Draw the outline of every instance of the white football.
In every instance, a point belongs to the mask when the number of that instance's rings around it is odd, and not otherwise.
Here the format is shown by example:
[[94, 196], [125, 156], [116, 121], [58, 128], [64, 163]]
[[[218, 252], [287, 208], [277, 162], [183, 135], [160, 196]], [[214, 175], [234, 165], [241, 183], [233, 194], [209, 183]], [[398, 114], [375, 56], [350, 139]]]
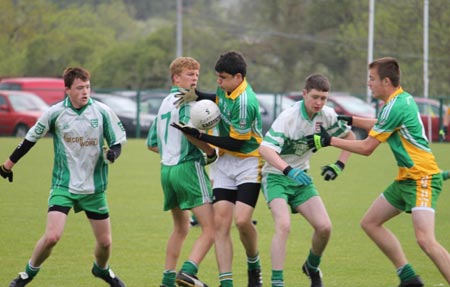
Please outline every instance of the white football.
[[206, 130], [214, 128], [221, 119], [220, 115], [220, 111], [216, 103], [210, 100], [200, 100], [191, 105], [190, 114], [191, 123], [194, 127], [202, 130]]

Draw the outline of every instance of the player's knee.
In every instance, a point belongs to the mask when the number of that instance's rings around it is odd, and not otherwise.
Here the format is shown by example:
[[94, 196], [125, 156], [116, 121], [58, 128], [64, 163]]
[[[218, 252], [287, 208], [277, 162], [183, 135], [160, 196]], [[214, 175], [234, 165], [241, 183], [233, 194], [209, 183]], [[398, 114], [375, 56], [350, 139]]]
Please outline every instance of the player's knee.
[[431, 238], [430, 236], [423, 235], [418, 234], [416, 238], [416, 241], [417, 243], [420, 247], [426, 254], [430, 254], [431, 250], [432, 250], [435, 248], [436, 244], [438, 244], [435, 238]]
[[50, 234], [46, 234], [44, 238], [46, 246], [51, 247], [55, 246], [61, 238], [61, 234], [57, 233], [48, 233]]
[[316, 226], [315, 229], [317, 233], [318, 234], [323, 237], [329, 237], [331, 233], [332, 227], [332, 225], [330, 221], [326, 221]]
[[110, 235], [106, 235], [98, 238], [97, 242], [99, 246], [103, 249], [107, 249], [111, 247], [112, 243], [112, 237]]
[[238, 229], [238, 230], [242, 231], [247, 229], [253, 227], [253, 223], [252, 222], [251, 217], [241, 216], [237, 216], [235, 219], [235, 224]]
[[276, 232], [285, 237], [287, 237], [290, 233], [291, 229], [291, 225], [289, 221], [280, 221], [282, 222], [277, 222], [276, 225], [275, 230], [276, 228]]

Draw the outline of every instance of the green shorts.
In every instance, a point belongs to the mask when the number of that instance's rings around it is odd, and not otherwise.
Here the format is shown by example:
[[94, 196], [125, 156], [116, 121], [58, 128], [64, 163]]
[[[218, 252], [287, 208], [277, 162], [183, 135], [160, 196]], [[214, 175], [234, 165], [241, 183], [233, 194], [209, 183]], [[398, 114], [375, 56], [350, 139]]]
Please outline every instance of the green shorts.
[[49, 196], [48, 205], [50, 207], [57, 205], [71, 208], [73, 207], [75, 212], [86, 211], [94, 213], [103, 214], [107, 214], [109, 211], [106, 199], [106, 196], [104, 192], [91, 194], [74, 194], [67, 191], [62, 190], [58, 189], [52, 189]]
[[435, 210], [436, 204], [442, 189], [442, 179], [440, 174], [434, 174], [436, 175], [429, 176], [416, 180], [412, 180], [394, 181], [391, 185], [387, 187], [383, 194], [387, 201], [396, 208], [409, 213], [414, 209], [430, 209]]
[[197, 206], [212, 202], [211, 189], [211, 184], [207, 172], [201, 162], [193, 161], [189, 161], [173, 166], [168, 166], [162, 165], [161, 170], [161, 181], [164, 194], [164, 211], [168, 211], [178, 206], [181, 210], [191, 209]]
[[268, 204], [275, 198], [283, 198], [290, 205], [292, 213], [297, 213], [296, 208], [311, 198], [315, 196], [320, 196], [314, 184], [312, 183], [307, 186], [300, 185], [294, 181], [290, 178], [286, 176], [278, 174], [269, 174], [264, 174], [262, 181], [262, 191], [265, 197]]

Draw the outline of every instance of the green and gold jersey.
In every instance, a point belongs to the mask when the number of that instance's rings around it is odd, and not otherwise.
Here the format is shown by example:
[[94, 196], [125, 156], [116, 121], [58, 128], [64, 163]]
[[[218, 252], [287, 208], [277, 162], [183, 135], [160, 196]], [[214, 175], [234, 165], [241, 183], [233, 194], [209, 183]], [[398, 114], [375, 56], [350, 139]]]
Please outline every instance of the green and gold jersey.
[[259, 104], [255, 93], [245, 79], [231, 94], [228, 94], [220, 88], [217, 89], [216, 98], [217, 103], [221, 112], [221, 121], [217, 124], [218, 136], [227, 136], [239, 140], [245, 140], [239, 152], [235, 152], [223, 149], [220, 149], [220, 153], [226, 153], [240, 157], [244, 157], [259, 156], [258, 149], [259, 145], [262, 140], [262, 127], [261, 116], [259, 108]]
[[399, 170], [396, 180], [413, 179], [418, 179], [424, 176], [435, 174], [440, 172], [438, 166], [429, 146], [428, 140], [425, 134], [425, 130], [419, 114], [418, 108], [412, 96], [406, 92], [400, 87], [396, 92], [389, 97], [378, 116], [378, 120], [369, 134], [381, 142], [387, 142], [389, 145], [396, 159]]

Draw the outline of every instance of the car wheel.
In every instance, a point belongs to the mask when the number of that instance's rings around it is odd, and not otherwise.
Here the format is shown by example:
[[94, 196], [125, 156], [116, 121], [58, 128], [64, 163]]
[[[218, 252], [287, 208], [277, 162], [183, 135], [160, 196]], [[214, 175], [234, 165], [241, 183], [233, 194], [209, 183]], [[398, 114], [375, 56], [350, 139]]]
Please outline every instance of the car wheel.
[[19, 125], [15, 128], [13, 136], [17, 137], [21, 137], [21, 138], [25, 137], [25, 136], [27, 133], [29, 129], [26, 125], [21, 124]]

